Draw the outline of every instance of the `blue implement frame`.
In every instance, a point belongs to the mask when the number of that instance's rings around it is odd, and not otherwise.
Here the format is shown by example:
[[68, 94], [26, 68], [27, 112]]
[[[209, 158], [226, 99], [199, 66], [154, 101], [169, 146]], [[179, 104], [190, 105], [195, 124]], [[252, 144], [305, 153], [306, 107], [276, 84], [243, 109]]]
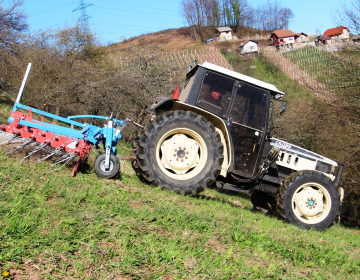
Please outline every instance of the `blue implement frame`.
[[[103, 143], [106, 155], [104, 167], [107, 171], [110, 167], [110, 154], [114, 154], [117, 158], [117, 149], [116, 149], [118, 141], [121, 137], [121, 132], [129, 122], [129, 117], [123, 120], [119, 120], [111, 117], [92, 115], [82, 115], [70, 116], [66, 118], [62, 117], [31, 107], [21, 104], [20, 101], [27, 78], [31, 68], [31, 63], [29, 63], [25, 74], [16, 100], [14, 104], [12, 112], [22, 109], [27, 110], [32, 113], [38, 114], [64, 123], [71, 125], [71, 128], [32, 119], [28, 120], [24, 119], [17, 120], [19, 125], [21, 125], [39, 129], [46, 132], [51, 132], [59, 136], [73, 138], [86, 141], [93, 145], [97, 146], [101, 143]], [[90, 124], [75, 121], [72, 119], [84, 119], [87, 118], [107, 120], [107, 125], [101, 128]], [[15, 122], [15, 118], [12, 116], [8, 118], [8, 122], [11, 123]], [[74, 126], [78, 127], [80, 129], [73, 129]]]

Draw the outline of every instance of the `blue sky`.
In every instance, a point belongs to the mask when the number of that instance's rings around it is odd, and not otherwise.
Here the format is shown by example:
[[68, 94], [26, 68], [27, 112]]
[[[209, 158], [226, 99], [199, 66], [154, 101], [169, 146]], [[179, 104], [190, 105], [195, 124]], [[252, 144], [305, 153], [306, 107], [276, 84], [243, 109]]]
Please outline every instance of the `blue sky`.
[[[180, 4], [181, 0], [161, 0], [153, 1], [139, 0], [135, 1], [113, 0], [83, 0], [87, 4], [94, 4], [86, 9], [87, 14], [92, 17], [89, 20], [90, 28], [96, 31], [100, 38], [103, 44], [118, 42], [122, 39], [171, 28], [178, 28], [186, 25], [180, 14]], [[330, 11], [335, 11], [341, 5], [342, 0], [302, 0], [280, 1], [281, 5], [288, 7], [292, 10], [295, 15], [289, 27], [294, 32], [304, 32], [310, 34], [315, 34], [317, 30], [323, 32], [329, 28], [335, 27]], [[45, 29], [51, 28], [56, 29], [62, 27], [67, 24], [74, 25], [76, 19], [80, 17], [81, 11], [72, 12], [79, 4], [79, 0], [24, 0], [24, 4], [23, 8], [28, 16], [28, 22], [32, 30]], [[264, 0], [247, 0], [251, 6], [256, 7], [266, 1]], [[10, 2], [8, 0], [3, 0], [5, 5]]]

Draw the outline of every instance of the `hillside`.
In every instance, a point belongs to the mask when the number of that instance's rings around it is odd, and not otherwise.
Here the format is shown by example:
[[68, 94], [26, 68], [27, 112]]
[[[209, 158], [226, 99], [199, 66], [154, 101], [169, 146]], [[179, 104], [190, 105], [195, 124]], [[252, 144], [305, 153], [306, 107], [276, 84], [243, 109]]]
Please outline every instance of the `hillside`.
[[157, 47], [160, 51], [176, 51], [185, 50], [198, 44], [190, 35], [190, 27], [185, 27], [177, 29], [170, 29], [157, 32], [149, 34], [146, 34], [128, 39], [121, 42], [110, 45], [111, 50], [120, 50], [125, 51], [131, 48], [139, 48], [153, 46]]
[[360, 261], [358, 257], [360, 247], [358, 230], [336, 225], [324, 232], [306, 231], [297, 228], [275, 217], [252, 211], [252, 205], [248, 199], [233, 193], [221, 193], [211, 188], [195, 197], [182, 196], [143, 184], [123, 161], [121, 177], [115, 180], [108, 180], [97, 178], [91, 167], [85, 168], [74, 178], [70, 177], [69, 167], [55, 172], [48, 171], [49, 162], [42, 163], [34, 169], [33, 159], [20, 166], [19, 161], [24, 152], [12, 157], [4, 157], [4, 147], [0, 152], [0, 208], [2, 212], [0, 219], [0, 270], [2, 279], [47, 279], [51, 278], [74, 279], [262, 279], [295, 279], [311, 277], [318, 279], [355, 279], [360, 272]]
[[[33, 167], [36, 156], [19, 166], [19, 160], [24, 157], [26, 149], [10, 157], [4, 156], [8, 146], [0, 148], [0, 278], [5, 279], [238, 279], [304, 279], [310, 277], [316, 279], [357, 279], [360, 272], [360, 241], [358, 229], [348, 224], [351, 219], [358, 223], [358, 211], [357, 154], [353, 154], [348, 145], [356, 143], [357, 139], [353, 134], [346, 115], [324, 101], [282, 72], [263, 55], [253, 60], [239, 56], [232, 50], [237, 47], [225, 43], [218, 46], [217, 54], [223, 53], [234, 70], [276, 85], [280, 90], [285, 91], [288, 103], [287, 112], [281, 116], [275, 106], [275, 135], [331, 158], [348, 163], [343, 182], [347, 196], [343, 206], [340, 223], [323, 232], [301, 230], [273, 215], [254, 211], [248, 196], [230, 192], [219, 192], [212, 187], [194, 197], [182, 196], [150, 186], [137, 178], [128, 162], [121, 161], [121, 175], [114, 180], [101, 179], [96, 176], [92, 167], [95, 154], [91, 154], [89, 165], [83, 165], [76, 177], [72, 178], [69, 166], [55, 172], [48, 170], [51, 160]], [[190, 52], [210, 57], [211, 52], [206, 53], [207, 45], [186, 47], [188, 43], [184, 43], [183, 49], [173, 49], [176, 40], [182, 37], [175, 30], [174, 41], [164, 32], [164, 46], [155, 38], [133, 39], [133, 43], [137, 42], [145, 45], [154, 44], [164, 52], [173, 54], [174, 67], [187, 67], [182, 57]], [[0, 92], [0, 122], [6, 122], [14, 100], [8, 93]], [[110, 82], [123, 78], [120, 82], [129, 82], [123, 71]], [[151, 60], [155, 69], [167, 64], [160, 64], [162, 56], [157, 60]], [[110, 95], [102, 82], [96, 88], [97, 92], [105, 87], [104, 99]], [[114, 88], [117, 101], [122, 89]], [[124, 91], [129, 97], [134, 94], [130, 91]], [[129, 153], [119, 149], [120, 155]], [[98, 98], [93, 101], [99, 103], [102, 99]], [[131, 143], [124, 143], [129, 148]], [[105, 114], [102, 107], [100, 113]]]

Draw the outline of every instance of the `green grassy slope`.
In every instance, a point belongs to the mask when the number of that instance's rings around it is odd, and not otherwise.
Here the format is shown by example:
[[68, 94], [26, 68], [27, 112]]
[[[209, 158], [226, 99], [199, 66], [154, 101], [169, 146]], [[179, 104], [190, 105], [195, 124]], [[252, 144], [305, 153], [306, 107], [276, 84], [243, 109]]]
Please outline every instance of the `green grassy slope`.
[[143, 184], [130, 170], [124, 168], [121, 179], [113, 180], [100, 179], [92, 172], [79, 173], [75, 178], [70, 177], [70, 170], [66, 169], [56, 172], [47, 171], [48, 163], [44, 163], [35, 169], [29, 163], [19, 166], [19, 158], [7, 158], [0, 152], [0, 207], [1, 211], [0, 226], [0, 272], [16, 272], [25, 279], [30, 275], [38, 275], [48, 278], [70, 278], [98, 279], [127, 277], [131, 279], [167, 279], [170, 275], [175, 279], [252, 279], [275, 278], [299, 279], [311, 276], [317, 279], [354, 279], [360, 272], [360, 261], [358, 257], [360, 245], [359, 231], [337, 225], [325, 232], [304, 231], [275, 218], [251, 211], [252, 206], [248, 200], [237, 196], [220, 193], [210, 189], [196, 197], [184, 197]]
[[[253, 211], [250, 201], [235, 194], [220, 193], [210, 188], [196, 197], [186, 197], [151, 187], [141, 182], [127, 165], [122, 164], [121, 179], [107, 180], [98, 178], [90, 168], [84, 168], [74, 178], [70, 177], [70, 168], [65, 168], [56, 172], [48, 171], [49, 161], [32, 168], [33, 160], [20, 166], [19, 161], [23, 153], [5, 158], [5, 148], [1, 148], [0, 155], [0, 275], [3, 279], [27, 279], [39, 277], [50, 279], [243, 279], [298, 279], [310, 277], [317, 279], [355, 279], [360, 272], [360, 240], [358, 230], [346, 228], [336, 225], [324, 232], [304, 231], [273, 217]], [[10, 110], [2, 105], [1, 117]]]

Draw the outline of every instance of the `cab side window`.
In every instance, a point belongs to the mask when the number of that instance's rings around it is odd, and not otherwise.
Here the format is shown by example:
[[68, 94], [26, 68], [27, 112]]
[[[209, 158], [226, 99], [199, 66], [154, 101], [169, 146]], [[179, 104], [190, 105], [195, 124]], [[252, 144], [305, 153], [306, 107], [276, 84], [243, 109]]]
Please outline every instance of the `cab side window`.
[[235, 80], [227, 77], [207, 70], [204, 77], [199, 96], [197, 103], [198, 106], [219, 116], [225, 118], [229, 106], [231, 95], [235, 82]]

